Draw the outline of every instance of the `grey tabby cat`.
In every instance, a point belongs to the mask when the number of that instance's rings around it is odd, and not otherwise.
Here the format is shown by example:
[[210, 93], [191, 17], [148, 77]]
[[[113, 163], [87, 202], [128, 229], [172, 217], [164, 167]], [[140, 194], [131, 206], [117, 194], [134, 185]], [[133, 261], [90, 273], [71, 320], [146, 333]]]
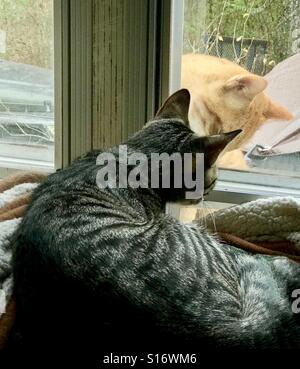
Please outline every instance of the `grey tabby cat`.
[[[77, 160], [69, 167], [49, 176], [34, 193], [32, 203], [14, 237], [14, 278], [17, 307], [17, 318], [9, 347], [12, 351], [33, 352], [40, 350], [52, 356], [60, 354], [78, 359], [85, 355], [99, 358], [99, 353], [116, 351], [137, 352], [186, 350], [200, 352], [220, 348], [252, 348], [257, 349], [300, 348], [300, 319], [291, 309], [293, 290], [300, 287], [300, 267], [285, 258], [254, 255], [221, 243], [200, 226], [183, 224], [164, 212], [166, 201], [179, 201], [185, 198], [186, 188], [176, 189], [151, 188], [101, 189], [95, 184], [99, 167], [96, 163], [98, 152], [92, 152]], [[127, 141], [128, 150], [145, 153], [149, 158], [151, 153], [205, 153], [205, 193], [213, 187], [216, 179], [215, 162], [218, 155], [240, 131], [199, 138], [189, 128], [187, 119], [190, 97], [188, 90], [180, 90], [168, 99], [153, 120]], [[107, 150], [118, 157], [118, 146]]]

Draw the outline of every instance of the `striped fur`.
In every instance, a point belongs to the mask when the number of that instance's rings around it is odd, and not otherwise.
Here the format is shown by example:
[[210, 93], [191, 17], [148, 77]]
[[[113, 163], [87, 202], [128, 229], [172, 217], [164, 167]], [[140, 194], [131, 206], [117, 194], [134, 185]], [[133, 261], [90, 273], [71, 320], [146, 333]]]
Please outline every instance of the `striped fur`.
[[[230, 246], [225, 247], [204, 229], [181, 223], [165, 213], [166, 191], [147, 189], [99, 189], [96, 185], [97, 164], [96, 159], [98, 152], [93, 152], [74, 162], [69, 168], [51, 175], [34, 192], [32, 202], [14, 238], [14, 276], [17, 307], [17, 320], [12, 341], [14, 349], [29, 348], [48, 350], [53, 356], [61, 350], [66, 354], [69, 345], [73, 357], [114, 350], [149, 351], [151, 346], [158, 350], [193, 348], [204, 353], [204, 348], [300, 348], [300, 334], [299, 317], [291, 311], [293, 289], [300, 287], [300, 267], [284, 258], [258, 255], [254, 256]], [[129, 148], [149, 154], [153, 151], [189, 151], [191, 135], [189, 128], [177, 121], [164, 119], [149, 125], [128, 141]], [[117, 152], [117, 148], [112, 148], [110, 152]]]

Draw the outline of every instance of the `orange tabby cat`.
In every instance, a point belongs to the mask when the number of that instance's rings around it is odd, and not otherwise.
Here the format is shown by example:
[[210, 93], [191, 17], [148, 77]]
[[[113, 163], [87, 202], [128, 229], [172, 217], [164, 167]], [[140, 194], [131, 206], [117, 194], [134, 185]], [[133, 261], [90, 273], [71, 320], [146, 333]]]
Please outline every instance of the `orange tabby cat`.
[[191, 101], [189, 113], [189, 120], [192, 129], [199, 134], [203, 135], [242, 129], [242, 133], [229, 144], [218, 163], [221, 167], [244, 169], [248, 168], [241, 150], [235, 150], [242, 146], [267, 119], [291, 120], [293, 116], [284, 108], [267, 97], [263, 92], [267, 85], [267, 81], [262, 77], [252, 74], [243, 68], [228, 60], [211, 56], [198, 54], [187, 54], [182, 57], [181, 87], [187, 88], [191, 94]]

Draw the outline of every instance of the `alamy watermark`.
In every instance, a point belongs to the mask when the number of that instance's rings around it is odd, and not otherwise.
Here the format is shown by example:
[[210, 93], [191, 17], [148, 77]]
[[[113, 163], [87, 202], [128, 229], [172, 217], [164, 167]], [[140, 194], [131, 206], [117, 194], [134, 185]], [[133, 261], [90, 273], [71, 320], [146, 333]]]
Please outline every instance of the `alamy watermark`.
[[170, 154], [166, 153], [151, 153], [149, 158], [146, 154], [139, 152], [128, 152], [127, 145], [120, 145], [117, 156], [110, 152], [104, 152], [98, 155], [96, 164], [102, 167], [98, 170], [96, 181], [99, 188], [151, 188], [155, 189], [162, 188], [166, 189], [171, 188], [191, 190], [185, 192], [186, 199], [198, 199], [202, 197], [204, 192], [204, 155], [201, 153], [186, 153], [182, 154], [178, 152]]

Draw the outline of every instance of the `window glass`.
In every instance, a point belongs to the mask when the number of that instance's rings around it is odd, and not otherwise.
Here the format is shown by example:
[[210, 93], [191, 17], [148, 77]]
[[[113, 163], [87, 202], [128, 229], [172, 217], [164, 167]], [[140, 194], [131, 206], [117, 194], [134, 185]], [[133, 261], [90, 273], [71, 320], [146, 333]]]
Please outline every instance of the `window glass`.
[[[218, 161], [219, 179], [238, 185], [242, 183], [248, 186], [260, 185], [284, 187], [299, 191], [300, 185], [300, 91], [299, 87], [300, 77], [300, 0], [184, 0], [183, 41], [181, 67], [181, 86], [190, 89], [192, 99], [189, 114], [190, 125], [200, 135], [213, 134], [239, 129], [244, 130]], [[186, 221], [193, 219], [197, 211], [194, 207], [187, 208], [181, 207], [181, 218]], [[204, 203], [199, 205], [198, 216], [204, 208]], [[214, 211], [216, 206], [210, 206]]]
[[17, 168], [25, 163], [29, 166], [42, 165], [53, 166], [54, 154], [54, 88], [53, 65], [53, 0], [0, 0], [0, 167]]
[[[220, 167], [237, 170], [296, 175], [300, 175], [300, 91], [299, 87], [300, 73], [300, 0], [184, 0], [184, 20], [183, 51], [181, 85], [190, 89], [193, 98], [190, 113], [190, 120], [193, 128], [201, 134], [212, 134], [242, 128], [243, 132], [219, 162]], [[231, 62], [221, 61], [223, 57]]]

